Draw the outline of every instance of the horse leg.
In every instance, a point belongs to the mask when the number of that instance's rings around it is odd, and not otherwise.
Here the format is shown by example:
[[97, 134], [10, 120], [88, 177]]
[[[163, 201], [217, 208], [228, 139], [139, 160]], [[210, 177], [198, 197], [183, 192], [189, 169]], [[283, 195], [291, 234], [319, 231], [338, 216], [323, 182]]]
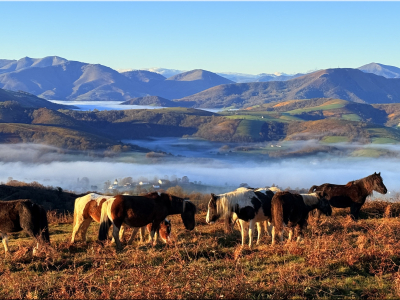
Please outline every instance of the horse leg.
[[256, 225], [257, 223], [257, 229], [258, 233], [257, 240], [256, 244], [258, 245], [261, 238], [262, 232], [262, 226], [261, 222], [257, 222]]
[[272, 231], [273, 225], [269, 222], [271, 221], [265, 221], [266, 227], [266, 231], [268, 235], [268, 236], [272, 236]]
[[290, 227], [289, 229], [289, 233], [287, 242], [290, 243], [292, 241], [293, 233], [293, 227]]
[[296, 242], [298, 243], [304, 240], [303, 229], [304, 228], [307, 226], [307, 219], [305, 219], [301, 221], [296, 225], [295, 229], [297, 237]]
[[255, 220], [253, 219], [251, 219], [249, 223], [249, 248], [253, 247], [252, 246], [253, 238], [253, 233], [255, 226]]
[[82, 240], [86, 242], [87, 240], [87, 232], [88, 228], [91, 223], [92, 219], [91, 218], [87, 218], [89, 219], [84, 220], [84, 222], [80, 224], [80, 227]]
[[358, 220], [360, 210], [362, 205], [354, 203], [353, 203], [350, 208], [350, 214], [353, 220], [356, 221]]
[[136, 235], [138, 230], [140, 229], [136, 227], [135, 227], [133, 228], [132, 229], [132, 233], [130, 238], [128, 242], [126, 243], [129, 245], [131, 245]]
[[117, 251], [118, 250], [122, 250], [122, 245], [119, 239], [119, 235], [120, 227], [118, 227], [114, 222], [113, 227], [112, 234], [115, 242], [116, 244]]
[[275, 241], [276, 237], [275, 227], [273, 225], [272, 228], [271, 232], [272, 240], [271, 244], [274, 245], [275, 245]]
[[84, 219], [81, 215], [80, 217], [77, 217], [75, 221], [72, 234], [71, 243], [74, 243], [75, 241], [76, 235], [79, 231], [80, 230], [81, 226], [85, 220]]
[[5, 250], [5, 254], [6, 256], [9, 252], [8, 243], [8, 238], [7, 234], [3, 233], [0, 233], [2, 238], [2, 242], [4, 246]]
[[245, 243], [247, 230], [245, 230], [244, 226], [245, 225], [241, 223], [244, 221], [239, 219], [239, 225], [241, 233], [242, 239], [242, 247], [243, 247]]
[[155, 238], [154, 237], [156, 233], [159, 229], [159, 224], [160, 226], [161, 221], [153, 221], [151, 228], [150, 237], [150, 241], [153, 246], [155, 245], [157, 241], [153, 239]]

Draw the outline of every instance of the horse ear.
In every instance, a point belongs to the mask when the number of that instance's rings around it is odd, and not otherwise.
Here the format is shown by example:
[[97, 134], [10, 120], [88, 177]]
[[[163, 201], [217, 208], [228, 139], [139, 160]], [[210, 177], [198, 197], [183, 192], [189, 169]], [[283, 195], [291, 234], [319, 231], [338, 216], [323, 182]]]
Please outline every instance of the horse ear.
[[376, 171], [374, 174], [375, 175], [377, 175]]
[[216, 195], [212, 193], [211, 194], [212, 199], [216, 200], [214, 199], [216, 199]]
[[378, 174], [380, 177], [381, 172], [379, 172]]

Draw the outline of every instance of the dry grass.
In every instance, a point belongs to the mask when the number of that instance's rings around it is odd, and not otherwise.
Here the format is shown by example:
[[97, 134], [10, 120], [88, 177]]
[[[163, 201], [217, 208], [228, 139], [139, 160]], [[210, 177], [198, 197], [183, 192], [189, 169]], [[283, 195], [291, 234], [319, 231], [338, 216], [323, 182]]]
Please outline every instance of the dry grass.
[[191, 232], [185, 231], [179, 216], [172, 216], [173, 232], [173, 242], [167, 245], [161, 244], [154, 247], [137, 242], [117, 253], [114, 247], [109, 242], [102, 246], [96, 242], [98, 224], [90, 225], [88, 236], [92, 239], [87, 243], [79, 242], [74, 245], [69, 245], [72, 223], [71, 215], [60, 216], [49, 213], [52, 244], [44, 249], [36, 256], [32, 256], [33, 241], [22, 233], [9, 238], [12, 255], [0, 261], [0, 297], [37, 299], [46, 298], [127, 298], [166, 299], [201, 298], [219, 299], [240, 298], [295, 299], [334, 298], [341, 299], [400, 298], [400, 275], [398, 267], [400, 263], [400, 221], [397, 217], [398, 204], [378, 201], [366, 204], [361, 220], [354, 222], [341, 210], [336, 210], [331, 218], [323, 218], [319, 226], [311, 218], [304, 243], [271, 246], [269, 237], [264, 237], [260, 245], [250, 249], [240, 247], [240, 233], [225, 234], [222, 221], [213, 225], [206, 224], [204, 210], [197, 215], [197, 228]]

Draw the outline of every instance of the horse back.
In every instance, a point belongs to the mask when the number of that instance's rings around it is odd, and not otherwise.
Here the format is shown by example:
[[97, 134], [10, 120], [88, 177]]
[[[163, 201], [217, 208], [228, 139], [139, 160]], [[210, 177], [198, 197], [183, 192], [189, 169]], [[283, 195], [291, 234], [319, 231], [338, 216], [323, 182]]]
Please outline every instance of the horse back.
[[356, 203], [363, 204], [366, 199], [366, 195], [364, 196], [357, 185], [348, 183], [349, 184], [344, 185], [326, 184], [322, 190], [326, 194], [326, 198], [333, 207], [343, 208], [350, 207], [352, 203]]
[[116, 217], [121, 219], [130, 226], [135, 227], [141, 227], [153, 222], [155, 220], [160, 222], [166, 218], [168, 214], [168, 205], [161, 199], [151, 197], [139, 196], [130, 196], [120, 195], [116, 196], [111, 208], [112, 218]]

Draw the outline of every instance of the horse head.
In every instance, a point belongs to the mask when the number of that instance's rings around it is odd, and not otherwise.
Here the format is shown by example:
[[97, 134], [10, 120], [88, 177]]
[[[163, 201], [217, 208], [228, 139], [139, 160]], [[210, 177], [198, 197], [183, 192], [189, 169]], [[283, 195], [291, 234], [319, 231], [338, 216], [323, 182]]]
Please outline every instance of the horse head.
[[319, 198], [317, 209], [327, 216], [330, 216], [332, 213], [332, 209], [330, 204], [327, 198], [328, 195], [323, 191], [317, 191], [316, 193]]
[[208, 204], [208, 210], [206, 218], [206, 222], [209, 224], [213, 224], [220, 216], [220, 215], [217, 210], [217, 202], [219, 197], [212, 193], [211, 196], [211, 198]]
[[380, 174], [382, 173], [377, 173], [376, 172], [370, 176], [372, 180], [372, 188], [373, 190], [378, 192], [382, 194], [386, 194], [387, 193], [387, 189], [383, 182], [382, 178]]
[[188, 200], [183, 200], [183, 212], [181, 213], [181, 217], [185, 227], [188, 230], [193, 230], [195, 227], [195, 220], [196, 208], [195, 204], [194, 204]]

